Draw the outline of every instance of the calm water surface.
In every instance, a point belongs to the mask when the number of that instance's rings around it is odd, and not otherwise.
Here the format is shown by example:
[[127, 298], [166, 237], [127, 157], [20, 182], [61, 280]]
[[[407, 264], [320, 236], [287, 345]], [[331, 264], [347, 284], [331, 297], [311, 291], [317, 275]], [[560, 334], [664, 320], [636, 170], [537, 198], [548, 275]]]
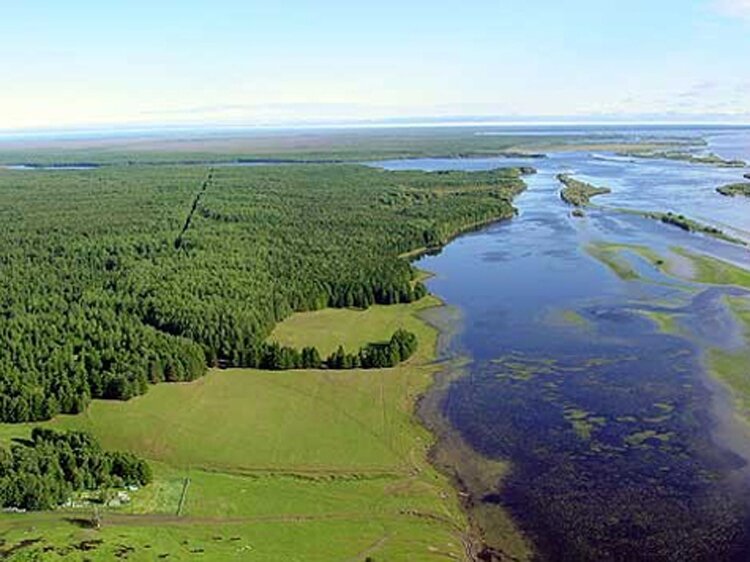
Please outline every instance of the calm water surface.
[[[436, 273], [429, 288], [464, 312], [465, 326], [453, 346], [471, 359], [466, 375], [451, 384], [443, 405], [446, 417], [476, 451], [487, 457], [512, 460], [513, 471], [496, 492], [480, 500], [509, 510], [545, 560], [750, 560], [750, 440], [730, 413], [726, 394], [707, 376], [700, 361], [707, 345], [731, 350], [742, 344], [741, 330], [724, 304], [723, 295], [743, 291], [680, 281], [662, 274], [634, 251], [624, 254], [637, 278], [624, 280], [585, 250], [594, 242], [640, 245], [664, 253], [676, 245], [727, 259], [750, 268], [749, 250], [604, 208], [587, 211], [585, 219], [575, 219], [560, 198], [556, 173], [568, 172], [614, 191], [596, 200], [601, 206], [679, 212], [750, 238], [750, 201], [720, 197], [714, 187], [736, 180], [746, 171], [660, 160], [629, 160], [605, 154], [567, 153], [540, 160], [489, 159], [396, 161], [379, 163], [389, 169], [487, 169], [501, 166], [532, 165], [540, 172], [526, 179], [530, 189], [517, 199], [518, 218], [454, 240], [440, 255], [424, 258], [419, 265]], [[710, 139], [710, 148], [728, 157], [750, 153], [750, 131]], [[666, 311], [680, 329], [679, 335], [664, 334], [647, 314]]]

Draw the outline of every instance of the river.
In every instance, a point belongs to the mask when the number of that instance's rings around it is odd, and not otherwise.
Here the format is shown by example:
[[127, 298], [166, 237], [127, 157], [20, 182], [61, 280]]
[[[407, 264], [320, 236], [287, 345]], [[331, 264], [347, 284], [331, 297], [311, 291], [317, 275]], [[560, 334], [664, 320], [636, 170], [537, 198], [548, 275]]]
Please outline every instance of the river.
[[[714, 188], [741, 179], [746, 170], [658, 159], [629, 159], [606, 153], [566, 152], [539, 159], [432, 159], [379, 162], [387, 169], [483, 169], [520, 165], [537, 167], [538, 174], [527, 177], [528, 190], [516, 199], [519, 217], [458, 238], [436, 255], [422, 258], [417, 265], [436, 274], [428, 283], [431, 291], [462, 312], [462, 328], [452, 339], [450, 352], [467, 358], [467, 364], [441, 397], [441, 413], [473, 451], [484, 458], [509, 461], [512, 467], [493, 492], [474, 499], [488, 509], [504, 510], [531, 541], [540, 560], [750, 560], [750, 442], [745, 425], [736, 420], [727, 391], [707, 374], [703, 359], [708, 348], [732, 350], [744, 344], [742, 332], [722, 297], [728, 293], [747, 296], [742, 290], [690, 282], [665, 274], [647, 260], [649, 250], [667, 256], [675, 246], [715, 256], [750, 269], [749, 250], [616, 210], [620, 208], [679, 212], [750, 241], [750, 200], [719, 196]], [[613, 189], [580, 219], [559, 198], [560, 185], [555, 176], [561, 172]], [[709, 148], [729, 157], [750, 157], [750, 130], [707, 134]], [[620, 252], [626, 271], [618, 271], [606, 263], [614, 244], [646, 249]]]

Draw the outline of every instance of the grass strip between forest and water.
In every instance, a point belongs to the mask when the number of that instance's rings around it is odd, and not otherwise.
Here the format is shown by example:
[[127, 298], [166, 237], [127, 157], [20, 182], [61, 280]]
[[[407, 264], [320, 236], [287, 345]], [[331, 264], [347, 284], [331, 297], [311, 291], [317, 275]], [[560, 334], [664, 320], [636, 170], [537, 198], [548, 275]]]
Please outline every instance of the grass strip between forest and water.
[[[286, 343], [305, 343], [329, 350], [342, 341], [334, 334], [344, 329], [348, 346], [386, 337], [397, 326], [418, 334], [420, 347], [409, 361], [392, 369], [337, 371], [316, 370], [279, 372], [235, 369], [213, 370], [205, 377], [189, 383], [157, 385], [146, 395], [124, 402], [95, 400], [83, 414], [59, 416], [47, 423], [0, 425], [1, 441], [26, 437], [34, 426], [88, 431], [106, 447], [128, 451], [150, 460], [155, 482], [131, 493], [131, 501], [118, 507], [100, 507], [100, 529], [87, 526], [93, 508], [0, 515], [4, 551], [10, 559], [45, 552], [61, 554], [82, 551], [92, 560], [108, 560], [125, 548], [137, 559], [170, 554], [170, 559], [182, 559], [199, 552], [205, 559], [219, 560], [249, 552], [264, 560], [291, 559], [303, 552], [305, 560], [364, 560], [363, 552], [373, 560], [420, 560], [465, 559], [469, 548], [468, 525], [450, 482], [427, 461], [434, 438], [414, 416], [414, 404], [429, 386], [438, 367], [434, 362], [438, 331], [420, 317], [423, 313], [441, 305], [433, 296], [414, 303], [372, 307], [366, 311], [336, 310], [298, 314], [279, 326], [273, 336]], [[360, 334], [348, 326], [364, 326]]]

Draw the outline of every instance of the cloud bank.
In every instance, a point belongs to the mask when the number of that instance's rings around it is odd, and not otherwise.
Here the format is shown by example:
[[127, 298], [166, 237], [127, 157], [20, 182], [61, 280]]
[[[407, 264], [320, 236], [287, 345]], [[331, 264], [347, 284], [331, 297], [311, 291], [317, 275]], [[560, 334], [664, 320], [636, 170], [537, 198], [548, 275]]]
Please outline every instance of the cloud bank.
[[750, 0], [717, 0], [717, 6], [722, 13], [732, 16], [744, 18], [750, 20]]

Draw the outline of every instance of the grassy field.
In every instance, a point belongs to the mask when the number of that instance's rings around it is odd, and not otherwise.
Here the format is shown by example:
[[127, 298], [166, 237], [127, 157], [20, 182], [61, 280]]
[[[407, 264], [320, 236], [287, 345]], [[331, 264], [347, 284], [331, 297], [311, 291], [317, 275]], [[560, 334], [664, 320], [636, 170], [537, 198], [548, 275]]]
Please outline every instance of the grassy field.
[[[366, 310], [323, 309], [318, 311], [294, 314], [276, 326], [269, 339], [293, 347], [300, 348], [304, 345], [315, 345], [323, 356], [330, 354], [341, 344], [348, 350], [355, 351], [362, 341], [371, 342], [387, 341], [397, 328], [405, 328], [413, 332], [419, 329], [421, 322], [415, 318], [413, 312], [426, 306], [421, 302], [412, 306], [398, 307], [375, 305]], [[431, 350], [422, 348], [416, 357], [424, 359]]]
[[[168, 560], [208, 559], [331, 561], [464, 559], [463, 536], [467, 524], [450, 483], [425, 460], [433, 437], [413, 418], [414, 401], [431, 382], [435, 367], [431, 365], [437, 333], [415, 315], [439, 303], [430, 297], [416, 303], [374, 308], [368, 311], [340, 310], [297, 315], [280, 326], [273, 336], [287, 343], [319, 345], [322, 350], [341, 342], [350, 347], [385, 338], [399, 325], [418, 333], [421, 348], [408, 363], [393, 369], [373, 371], [304, 371], [270, 372], [236, 369], [212, 372], [196, 382], [153, 386], [146, 395], [125, 402], [95, 401], [83, 415], [59, 417], [45, 424], [56, 428], [85, 429], [96, 435], [107, 448], [132, 451], [152, 461], [156, 482], [134, 493], [132, 504], [104, 511], [101, 530], [84, 528], [91, 511], [0, 515], [0, 556], [28, 561], [43, 553], [43, 559], [152, 560], [166, 554]], [[0, 425], [0, 440], [28, 435], [31, 425]]]

